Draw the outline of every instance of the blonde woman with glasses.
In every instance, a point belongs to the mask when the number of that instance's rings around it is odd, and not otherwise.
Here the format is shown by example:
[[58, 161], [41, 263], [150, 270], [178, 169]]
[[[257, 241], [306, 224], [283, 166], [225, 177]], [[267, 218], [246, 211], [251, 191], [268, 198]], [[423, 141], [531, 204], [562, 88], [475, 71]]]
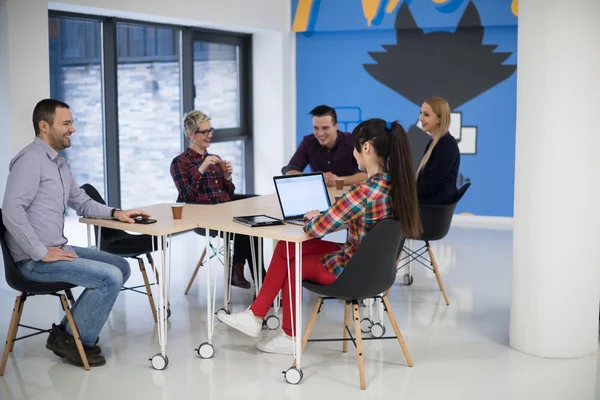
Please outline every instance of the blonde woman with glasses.
[[[189, 142], [188, 149], [173, 159], [170, 169], [173, 180], [178, 191], [178, 202], [209, 204], [218, 204], [235, 200], [234, 195], [235, 187], [232, 181], [233, 168], [230, 162], [223, 160], [217, 155], [207, 152], [215, 132], [211, 125], [211, 118], [199, 110], [194, 110], [185, 115], [183, 121], [184, 130]], [[254, 263], [251, 253], [250, 238], [246, 235], [236, 235], [234, 243], [232, 285], [246, 289], [251, 287], [250, 283], [244, 278], [244, 266], [247, 260], [251, 272]], [[255, 246], [258, 250], [258, 240], [254, 237]], [[263, 271], [262, 277], [266, 275], [264, 266], [260, 266]]]
[[440, 97], [431, 97], [422, 104], [419, 119], [422, 131], [428, 132], [432, 139], [427, 146], [416, 171], [417, 185], [417, 192], [420, 204], [441, 205], [453, 203], [456, 199], [457, 193], [457, 180], [460, 163], [460, 153], [457, 142], [449, 132], [451, 110], [446, 100]]

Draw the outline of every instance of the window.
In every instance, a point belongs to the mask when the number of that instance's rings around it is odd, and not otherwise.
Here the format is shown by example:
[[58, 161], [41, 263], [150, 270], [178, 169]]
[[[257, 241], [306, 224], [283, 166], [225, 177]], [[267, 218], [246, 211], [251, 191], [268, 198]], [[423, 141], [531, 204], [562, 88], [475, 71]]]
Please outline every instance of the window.
[[199, 33], [194, 36], [193, 48], [194, 88], [194, 108], [202, 111], [211, 117], [211, 125], [216, 129], [209, 151], [231, 162], [234, 171], [233, 180], [237, 193], [246, 193], [248, 189], [247, 180], [251, 179], [247, 167], [253, 158], [247, 156], [245, 137], [249, 135], [247, 117], [242, 106], [247, 92], [245, 77], [242, 72], [244, 69], [243, 58], [244, 40], [236, 36], [224, 37]]
[[[80, 186], [86, 183], [92, 184], [104, 198], [106, 194], [105, 183], [105, 169], [102, 88], [102, 70], [100, 60], [100, 35], [101, 25], [99, 21], [71, 18], [49, 18], [49, 29], [51, 96], [68, 104], [74, 117], [74, 125], [76, 129], [71, 142], [71, 147], [61, 152], [77, 182]], [[69, 214], [75, 215], [70, 208]]]
[[[127, 209], [154, 203], [176, 202], [177, 192], [170, 174], [170, 166], [172, 159], [182, 152], [182, 143], [179, 44], [176, 30], [117, 23], [117, 61], [120, 186], [122, 208]], [[162, 55], [157, 54], [158, 44], [161, 40], [165, 42], [162, 46]], [[158, 36], [157, 31], [172, 33]]]
[[211, 123], [214, 128], [234, 128], [240, 126], [239, 103], [240, 103], [238, 49], [236, 45], [194, 41], [194, 80], [195, 92], [194, 107], [212, 117]]
[[63, 151], [70, 169], [80, 185], [89, 183], [95, 186], [109, 205], [114, 207], [129, 208], [176, 200], [177, 192], [170, 174], [170, 163], [188, 144], [182, 132], [182, 114], [193, 109], [200, 109], [211, 116], [216, 131], [209, 151], [233, 163], [236, 194], [253, 191], [252, 135], [250, 115], [250, 70], [251, 36], [119, 19], [50, 11], [49, 17], [51, 96], [70, 104], [74, 116], [76, 129], [71, 148]]

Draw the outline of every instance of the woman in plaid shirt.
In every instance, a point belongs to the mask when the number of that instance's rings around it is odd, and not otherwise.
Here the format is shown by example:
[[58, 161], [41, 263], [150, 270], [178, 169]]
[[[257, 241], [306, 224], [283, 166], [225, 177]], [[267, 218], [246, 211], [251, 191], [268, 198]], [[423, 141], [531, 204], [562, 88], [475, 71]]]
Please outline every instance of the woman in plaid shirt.
[[[359, 124], [352, 133], [354, 152], [360, 170], [368, 172], [366, 181], [352, 185], [346, 193], [324, 213], [306, 210], [304, 232], [315, 239], [302, 243], [302, 278], [324, 285], [333, 283], [341, 273], [367, 233], [379, 221], [386, 218], [395, 218], [401, 221], [404, 237], [418, 237], [421, 231], [415, 180], [408, 137], [403, 127], [397, 122], [388, 123], [381, 119], [370, 119]], [[217, 318], [226, 324], [252, 337], [258, 337], [265, 317], [274, 299], [281, 289], [285, 293], [295, 290], [294, 263], [295, 249], [293, 244], [280, 241], [276, 246], [273, 257], [262, 287], [255, 301], [246, 311], [234, 314], [218, 313]], [[294, 317], [294, 304], [289, 304], [287, 296], [283, 296], [283, 321], [281, 334], [266, 342], [259, 342], [257, 348], [265, 353], [292, 354], [293, 348], [291, 322]], [[348, 224], [347, 242], [342, 245], [318, 239], [341, 228], [343, 224]], [[288, 280], [288, 253], [290, 258], [290, 275]]]
[[[211, 118], [200, 111], [196, 110], [186, 114], [183, 121], [184, 129], [189, 140], [189, 148], [184, 152], [173, 159], [170, 168], [171, 175], [178, 191], [178, 202], [209, 204], [216, 204], [233, 201], [235, 187], [232, 181], [232, 174], [233, 170], [230, 162], [224, 161], [218, 156], [208, 153], [214, 131], [210, 122]], [[232, 285], [246, 289], [250, 287], [250, 283], [244, 278], [244, 266], [247, 260], [251, 272], [253, 262], [251, 254], [250, 238], [246, 235], [236, 235], [234, 243], [232, 281]], [[254, 238], [255, 248], [258, 249], [258, 239]], [[263, 272], [263, 278], [267, 274], [262, 266]]]

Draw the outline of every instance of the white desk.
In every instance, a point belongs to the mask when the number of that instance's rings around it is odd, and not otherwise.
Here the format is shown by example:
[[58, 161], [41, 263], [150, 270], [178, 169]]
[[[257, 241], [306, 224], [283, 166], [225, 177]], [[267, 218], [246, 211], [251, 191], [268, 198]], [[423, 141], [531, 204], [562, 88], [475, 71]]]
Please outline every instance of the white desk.
[[[290, 224], [276, 226], [251, 228], [233, 221], [233, 216], [257, 214], [264, 214], [281, 219], [281, 213], [276, 193], [215, 205], [184, 205], [183, 216], [181, 220], [173, 220], [170, 204], [158, 204], [139, 208], [150, 214], [158, 222], [147, 225], [122, 223], [118, 221], [86, 218], [81, 218], [80, 222], [88, 224], [88, 242], [90, 235], [90, 225], [147, 234], [158, 238], [158, 266], [159, 278], [157, 284], [159, 292], [159, 314], [158, 323], [160, 352], [151, 358], [152, 366], [156, 369], [161, 370], [167, 367], [169, 361], [166, 352], [167, 337], [166, 320], [167, 316], [166, 307], [168, 303], [171, 261], [170, 253], [172, 246], [167, 244], [172, 234], [191, 230], [195, 228], [202, 228], [219, 231], [216, 240], [220, 240], [220, 232], [246, 235], [295, 243], [295, 279], [296, 289], [295, 293], [296, 315], [293, 325], [296, 329], [293, 366], [286, 371], [286, 379], [291, 383], [298, 383], [302, 378], [301, 366], [302, 306], [301, 300], [302, 286], [302, 243], [310, 239], [304, 232], [302, 227]], [[209, 324], [208, 331], [210, 350], [212, 351], [212, 336], [214, 324], [214, 297], [210, 295], [211, 290], [216, 290], [216, 279], [212, 289], [210, 282], [210, 256], [207, 261], [207, 311]], [[332, 202], [335, 196], [343, 191], [329, 189]], [[207, 248], [209, 248], [210, 235], [206, 235]], [[288, 272], [291, 265], [288, 260]], [[167, 258], [166, 248], [170, 254]]]

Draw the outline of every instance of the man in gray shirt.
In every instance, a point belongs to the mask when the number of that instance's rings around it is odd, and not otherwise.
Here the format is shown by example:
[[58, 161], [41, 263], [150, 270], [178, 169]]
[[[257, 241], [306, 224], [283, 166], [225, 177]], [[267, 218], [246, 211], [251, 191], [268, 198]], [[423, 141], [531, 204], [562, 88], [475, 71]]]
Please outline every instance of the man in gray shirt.
[[[72, 115], [68, 105], [57, 100], [45, 99], [36, 104], [33, 114], [33, 122], [36, 138], [11, 160], [2, 211], [3, 222], [7, 230], [5, 239], [11, 254], [21, 274], [25, 279], [35, 282], [66, 282], [86, 288], [73, 305], [72, 311], [90, 366], [104, 365], [106, 361], [96, 343], [98, 336], [106, 321], [123, 284], [130, 275], [130, 266], [124, 258], [94, 249], [69, 246], [64, 235], [64, 215], [69, 205], [81, 216], [95, 218], [113, 218], [123, 222], [135, 223], [132, 217], [139, 216], [149, 217], [145, 212], [137, 210], [123, 211], [95, 202], [76, 183], [59, 151], [71, 146], [71, 135], [75, 132]], [[65, 316], [60, 325], [53, 325], [45, 347], [76, 365], [83, 365]]]

